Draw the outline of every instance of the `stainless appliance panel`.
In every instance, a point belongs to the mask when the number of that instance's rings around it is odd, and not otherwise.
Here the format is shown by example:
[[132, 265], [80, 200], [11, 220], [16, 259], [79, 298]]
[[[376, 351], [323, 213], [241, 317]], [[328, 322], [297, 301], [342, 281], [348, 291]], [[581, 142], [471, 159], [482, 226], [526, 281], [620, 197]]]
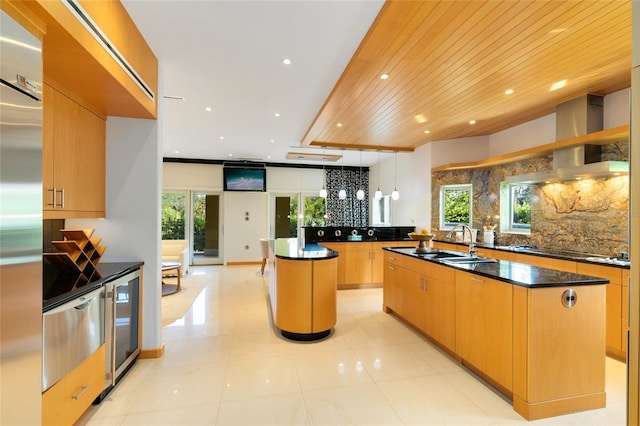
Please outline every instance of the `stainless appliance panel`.
[[104, 341], [104, 286], [90, 292], [44, 313], [43, 318], [43, 360], [42, 391], [46, 390], [70, 372], [89, 356], [97, 350]]
[[140, 281], [140, 268], [115, 280], [105, 283], [106, 294], [105, 337], [106, 356], [105, 363], [107, 381], [104, 388], [109, 388], [115, 385], [117, 381], [123, 373], [135, 360], [139, 353]]
[[0, 176], [0, 396], [0, 425], [32, 425], [41, 423], [42, 323], [42, 104], [38, 101], [42, 78], [41, 45], [39, 40], [24, 29], [4, 12], [0, 12]]

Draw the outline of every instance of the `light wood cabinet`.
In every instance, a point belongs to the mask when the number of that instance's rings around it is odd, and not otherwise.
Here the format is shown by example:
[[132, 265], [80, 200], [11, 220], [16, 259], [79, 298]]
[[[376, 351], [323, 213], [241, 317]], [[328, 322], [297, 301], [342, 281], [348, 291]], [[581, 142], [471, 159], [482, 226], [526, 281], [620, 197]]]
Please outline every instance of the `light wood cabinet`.
[[397, 247], [410, 246], [413, 242], [403, 241], [375, 241], [371, 243], [372, 262], [371, 283], [382, 283], [384, 276], [383, 272], [384, 270], [384, 252], [383, 247]]
[[514, 409], [528, 420], [532, 420], [591, 409], [604, 407], [606, 402], [605, 387], [605, 285], [586, 285], [573, 287], [576, 296], [575, 303], [570, 308], [563, 304], [564, 293], [568, 287], [529, 288], [514, 286], [513, 301], [514, 311], [513, 316], [514, 356], [513, 393]]
[[339, 289], [345, 284], [346, 268], [346, 247], [345, 247], [347, 243], [343, 242], [322, 242], [321, 245], [325, 247], [333, 250], [339, 253], [337, 260], [337, 284]]
[[44, 219], [75, 218], [96, 218], [105, 216], [106, 125], [104, 120], [45, 83], [43, 99], [44, 106], [43, 125], [43, 213]]
[[346, 269], [345, 284], [370, 284], [372, 276], [372, 263], [371, 242], [350, 242], [346, 244]]
[[336, 304], [336, 284], [337, 258], [318, 260], [296, 260], [276, 258], [276, 273], [274, 322], [277, 327], [286, 332], [301, 334], [319, 333], [330, 329], [335, 325], [337, 317]]
[[455, 353], [455, 326], [456, 322], [455, 307], [455, 292], [454, 271], [450, 268], [443, 266], [423, 262], [425, 265], [425, 277], [424, 290], [426, 294], [425, 317], [425, 333], [445, 347]]
[[384, 255], [385, 262], [384, 263], [383, 303], [383, 310], [388, 313], [392, 311], [401, 315], [403, 311], [403, 297], [401, 285], [402, 283], [402, 268], [404, 256], [399, 255], [392, 252], [385, 252]]
[[627, 356], [628, 342], [629, 318], [628, 312], [629, 310], [629, 285], [630, 269], [623, 269], [622, 272], [622, 285], [621, 289], [622, 293], [621, 308], [622, 316], [621, 331], [621, 335], [622, 349], [625, 353], [625, 361]]
[[427, 296], [425, 288], [426, 278], [423, 272], [424, 268], [426, 262], [416, 259], [408, 258], [403, 261], [403, 266], [401, 277], [402, 301], [403, 299], [402, 314], [403, 318], [412, 324], [418, 329], [426, 333], [426, 320]]
[[342, 289], [368, 287], [381, 287], [384, 277], [384, 252], [383, 247], [397, 247], [410, 245], [411, 243], [407, 241], [390, 241], [386, 242], [378, 241], [364, 241], [362, 242], [320, 242], [321, 245], [339, 252], [338, 265], [338, 288]]
[[104, 343], [99, 349], [86, 359], [70, 373], [53, 386], [43, 393], [42, 408], [42, 425], [73, 425], [89, 407], [95, 399], [103, 390], [105, 379], [105, 348]]
[[508, 391], [512, 390], [512, 368], [513, 364], [512, 347], [512, 316], [513, 310], [512, 303], [513, 285], [462, 271], [455, 270], [455, 319], [456, 351], [462, 358], [464, 363], [469, 364], [480, 371]]
[[624, 360], [626, 356], [626, 318], [623, 312], [627, 305], [626, 296], [627, 290], [622, 284], [628, 280], [623, 279], [623, 272], [628, 271], [620, 268], [610, 266], [598, 265], [583, 263], [578, 263], [577, 267], [577, 272], [582, 274], [600, 277], [608, 279], [610, 282], [606, 287], [606, 341], [607, 353], [611, 356]]

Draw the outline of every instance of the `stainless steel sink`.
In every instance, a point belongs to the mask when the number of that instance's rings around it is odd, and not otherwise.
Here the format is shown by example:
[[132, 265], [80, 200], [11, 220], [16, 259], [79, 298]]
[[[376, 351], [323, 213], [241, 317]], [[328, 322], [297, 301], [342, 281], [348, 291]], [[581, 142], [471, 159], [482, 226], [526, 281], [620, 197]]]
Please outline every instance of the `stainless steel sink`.
[[450, 264], [468, 264], [489, 263], [494, 263], [498, 261], [496, 259], [479, 257], [473, 256], [458, 256], [454, 257], [442, 257], [438, 259], [440, 262]]

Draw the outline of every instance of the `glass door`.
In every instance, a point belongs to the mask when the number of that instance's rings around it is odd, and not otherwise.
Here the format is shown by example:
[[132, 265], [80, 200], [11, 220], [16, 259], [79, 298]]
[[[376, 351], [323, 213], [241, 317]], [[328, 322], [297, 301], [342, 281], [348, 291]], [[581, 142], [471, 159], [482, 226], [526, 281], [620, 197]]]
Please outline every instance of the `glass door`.
[[192, 195], [192, 262], [195, 265], [214, 264], [222, 264], [222, 249], [223, 245], [222, 236], [222, 199], [221, 194], [193, 192]]
[[274, 212], [274, 219], [273, 226], [275, 238], [296, 238], [300, 235], [304, 235], [302, 227], [313, 226], [325, 226], [326, 222], [326, 200], [313, 193], [300, 193], [296, 194], [276, 195], [273, 200]]

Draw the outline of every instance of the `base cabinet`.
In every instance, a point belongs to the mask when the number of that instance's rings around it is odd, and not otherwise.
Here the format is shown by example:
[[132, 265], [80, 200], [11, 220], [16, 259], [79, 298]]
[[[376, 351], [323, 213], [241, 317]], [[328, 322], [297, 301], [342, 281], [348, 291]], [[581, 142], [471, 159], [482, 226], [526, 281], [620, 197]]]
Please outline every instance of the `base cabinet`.
[[275, 288], [271, 291], [275, 292], [274, 322], [277, 327], [287, 332], [301, 334], [319, 333], [329, 330], [335, 326], [337, 317], [336, 302], [336, 258], [320, 260], [295, 260], [276, 258], [275, 269]]
[[536, 288], [514, 287], [513, 305], [514, 309], [514, 343], [513, 347], [514, 367], [513, 397], [515, 410], [529, 420], [561, 415], [584, 410], [604, 407], [606, 402], [605, 387], [605, 285], [587, 285], [573, 288], [577, 297], [575, 305], [568, 307], [562, 303], [565, 287]]
[[380, 287], [384, 279], [385, 269], [383, 247], [393, 247], [406, 246], [411, 243], [405, 241], [366, 241], [362, 242], [322, 242], [321, 245], [336, 251], [340, 253], [338, 260], [338, 289], [369, 287]]
[[96, 398], [103, 391], [105, 380], [105, 347], [104, 343], [101, 347], [70, 373], [53, 386], [43, 393], [42, 408], [42, 425], [73, 425], [89, 407]]
[[455, 296], [456, 352], [463, 358], [463, 363], [467, 363], [485, 374], [509, 392], [512, 388], [512, 369], [513, 365], [512, 346], [512, 320], [513, 310], [512, 303], [513, 285], [462, 271], [455, 271]]
[[385, 252], [383, 295], [383, 310], [386, 312], [395, 312], [401, 316], [403, 313], [403, 289], [401, 288], [402, 284], [402, 262], [404, 256], [400, 256], [391, 252]]

